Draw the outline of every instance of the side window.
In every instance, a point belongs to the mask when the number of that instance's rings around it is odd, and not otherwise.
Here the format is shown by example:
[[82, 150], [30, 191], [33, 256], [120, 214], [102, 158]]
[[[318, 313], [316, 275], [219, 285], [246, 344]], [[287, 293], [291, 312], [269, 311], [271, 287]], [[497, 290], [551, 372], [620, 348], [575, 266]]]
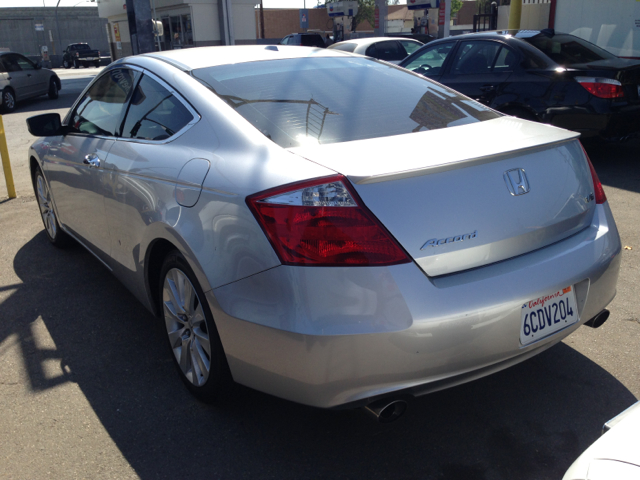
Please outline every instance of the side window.
[[510, 72], [516, 69], [519, 55], [510, 49], [504, 46], [502, 46], [497, 56], [493, 70], [495, 73], [506, 72]]
[[35, 65], [28, 59], [27, 58], [20, 55], [16, 55], [16, 61], [20, 67], [23, 71], [35, 70]]
[[471, 74], [478, 74], [489, 73], [498, 53], [501, 48], [501, 44], [494, 42], [487, 42], [470, 41], [461, 44], [453, 64], [451, 72], [454, 74], [460, 74], [464, 75]]
[[4, 73], [8, 71], [7, 70], [4, 64], [3, 59], [4, 58], [0, 57], [0, 73]]
[[409, 55], [411, 54], [423, 45], [417, 42], [412, 42], [405, 40], [399, 40], [400, 43], [405, 50], [408, 56]]
[[455, 44], [452, 42], [433, 46], [424, 50], [405, 67], [410, 70], [425, 75], [438, 75], [442, 73], [442, 67], [446, 59], [452, 50]]
[[17, 61], [17, 55], [13, 54], [9, 54], [11, 55], [6, 55], [3, 57], [3, 61], [7, 70], [7, 72], [14, 72], [21, 71], [21, 69]]
[[172, 136], [184, 127], [194, 118], [189, 111], [171, 92], [157, 82], [148, 77], [143, 75], [132, 97], [129, 109], [125, 120], [122, 134], [123, 138], [132, 138], [150, 140], [162, 140]]
[[132, 94], [133, 88], [140, 74], [134, 71], [126, 69], [113, 69], [98, 78], [78, 104], [72, 114], [69, 124], [71, 132], [109, 136], [117, 136], [127, 103]]

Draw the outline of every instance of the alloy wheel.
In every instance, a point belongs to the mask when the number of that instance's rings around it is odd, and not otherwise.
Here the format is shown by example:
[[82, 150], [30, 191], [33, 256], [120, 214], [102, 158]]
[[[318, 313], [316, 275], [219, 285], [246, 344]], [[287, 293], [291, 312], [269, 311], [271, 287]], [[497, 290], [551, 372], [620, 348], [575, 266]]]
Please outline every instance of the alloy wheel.
[[8, 90], [6, 90], [3, 94], [3, 104], [5, 108], [9, 111], [12, 111], [15, 107], [15, 99], [12, 92]]
[[38, 173], [36, 178], [38, 203], [40, 208], [41, 214], [47, 233], [52, 240], [55, 240], [58, 232], [55, 212], [52, 207], [51, 197], [50, 192], [42, 174]]
[[163, 312], [166, 328], [171, 348], [182, 373], [190, 383], [196, 386], [203, 386], [208, 379], [211, 367], [211, 344], [205, 316], [201, 302], [193, 285], [184, 272], [177, 268], [172, 268], [165, 275], [162, 292]]

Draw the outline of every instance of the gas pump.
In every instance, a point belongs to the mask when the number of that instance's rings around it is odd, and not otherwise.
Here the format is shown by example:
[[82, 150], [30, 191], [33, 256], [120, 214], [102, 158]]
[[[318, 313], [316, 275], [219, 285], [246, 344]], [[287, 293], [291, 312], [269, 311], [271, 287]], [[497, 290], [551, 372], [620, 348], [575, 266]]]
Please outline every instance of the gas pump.
[[433, 8], [440, 8], [440, 0], [407, 0], [407, 6], [409, 10], [424, 10], [424, 15], [420, 19], [419, 30], [417, 33], [429, 34], [428, 19], [428, 9]]
[[358, 13], [358, 1], [340, 1], [338, 2], [330, 3], [326, 6], [328, 15], [333, 19], [333, 24], [334, 42], [338, 42], [344, 40], [344, 17], [351, 18], [351, 31], [354, 31], [356, 26], [353, 19]]

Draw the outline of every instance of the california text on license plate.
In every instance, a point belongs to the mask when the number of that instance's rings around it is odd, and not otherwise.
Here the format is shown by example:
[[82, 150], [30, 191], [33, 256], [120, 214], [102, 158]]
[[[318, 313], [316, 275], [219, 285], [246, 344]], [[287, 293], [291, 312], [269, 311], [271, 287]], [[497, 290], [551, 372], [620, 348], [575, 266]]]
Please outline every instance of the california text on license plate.
[[578, 321], [578, 317], [574, 289], [570, 286], [530, 301], [522, 306], [521, 311], [521, 315], [522, 323], [520, 331], [520, 341], [523, 346], [529, 344], [560, 330]]

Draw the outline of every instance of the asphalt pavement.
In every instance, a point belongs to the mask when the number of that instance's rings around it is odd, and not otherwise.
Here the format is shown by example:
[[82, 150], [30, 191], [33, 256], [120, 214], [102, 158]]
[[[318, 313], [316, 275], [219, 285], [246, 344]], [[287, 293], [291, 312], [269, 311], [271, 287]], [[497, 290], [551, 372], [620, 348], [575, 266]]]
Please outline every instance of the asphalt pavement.
[[288, 402], [240, 386], [221, 406], [207, 406], [193, 399], [182, 385], [166, 351], [158, 323], [99, 262], [79, 246], [57, 251], [46, 239], [30, 184], [26, 153], [32, 140], [23, 121], [29, 116], [51, 111], [64, 113], [98, 69], [62, 71], [63, 88], [59, 100], [38, 99], [22, 104], [15, 113], [3, 116], [19, 198], [8, 201], [1, 173], [0, 177], [0, 479], [78, 478], [127, 479], [223, 478], [294, 479], [359, 479], [364, 478], [497, 480], [558, 479], [579, 454], [599, 436], [602, 424], [640, 398], [640, 334], [639, 285], [640, 179], [639, 142], [587, 148], [609, 199], [625, 247], [616, 300], [610, 305], [611, 317], [600, 329], [581, 328], [562, 343], [528, 361], [478, 381], [416, 399], [402, 418], [388, 426], [375, 423], [359, 411], [325, 411]]

